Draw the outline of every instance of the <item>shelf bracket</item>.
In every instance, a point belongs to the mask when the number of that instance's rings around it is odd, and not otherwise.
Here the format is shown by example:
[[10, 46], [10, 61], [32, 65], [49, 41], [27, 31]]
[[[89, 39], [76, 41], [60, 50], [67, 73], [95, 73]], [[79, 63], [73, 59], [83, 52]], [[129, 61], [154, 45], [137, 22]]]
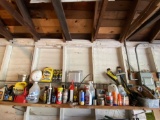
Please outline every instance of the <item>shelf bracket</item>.
[[25, 112], [26, 111], [26, 107], [22, 107], [25, 109], [20, 109], [18, 108], [14, 105], [11, 107], [19, 111]]

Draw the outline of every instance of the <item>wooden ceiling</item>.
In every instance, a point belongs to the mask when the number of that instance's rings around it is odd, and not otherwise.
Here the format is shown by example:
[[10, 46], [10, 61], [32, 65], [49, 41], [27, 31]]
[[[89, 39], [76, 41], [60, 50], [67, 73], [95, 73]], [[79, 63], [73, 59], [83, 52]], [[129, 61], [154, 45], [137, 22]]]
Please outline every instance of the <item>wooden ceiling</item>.
[[88, 2], [65, 2], [61, 3], [60, 0], [53, 0], [49, 3], [32, 3], [28, 0], [0, 0], [0, 39], [5, 37], [8, 41], [14, 38], [32, 38], [37, 41], [41, 38], [63, 38], [65, 41], [75, 39], [86, 39], [91, 41], [95, 41], [97, 39], [115, 39], [118, 41], [123, 42], [124, 40], [133, 41], [147, 41], [152, 42], [155, 40], [160, 40], [160, 0], [114, 0], [116, 1], [103, 0]]

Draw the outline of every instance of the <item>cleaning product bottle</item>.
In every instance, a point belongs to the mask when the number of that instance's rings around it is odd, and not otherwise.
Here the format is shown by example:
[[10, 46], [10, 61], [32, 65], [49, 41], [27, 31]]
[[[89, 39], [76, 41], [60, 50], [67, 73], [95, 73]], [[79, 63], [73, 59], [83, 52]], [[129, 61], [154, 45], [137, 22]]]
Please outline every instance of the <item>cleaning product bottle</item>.
[[39, 82], [42, 77], [42, 71], [38, 70], [37, 70], [33, 72], [32, 71], [31, 78], [34, 82], [33, 86], [30, 88], [29, 93], [29, 94], [26, 98], [27, 102], [30, 103], [37, 103], [39, 101], [40, 93], [40, 88], [38, 84], [38, 80]]
[[92, 105], [92, 95], [89, 89], [89, 86], [86, 86], [85, 101], [85, 105]]
[[92, 81], [89, 81], [89, 91], [91, 92], [92, 96], [92, 100], [95, 99], [95, 87], [94, 89]]
[[124, 91], [124, 87], [122, 85], [118, 85], [118, 90], [121, 95], [122, 96], [126, 96], [127, 95], [125, 89]]
[[30, 88], [29, 93], [29, 94], [26, 98], [28, 103], [37, 103], [39, 100], [40, 92], [40, 88], [38, 84], [38, 82], [34, 82], [33, 86]]

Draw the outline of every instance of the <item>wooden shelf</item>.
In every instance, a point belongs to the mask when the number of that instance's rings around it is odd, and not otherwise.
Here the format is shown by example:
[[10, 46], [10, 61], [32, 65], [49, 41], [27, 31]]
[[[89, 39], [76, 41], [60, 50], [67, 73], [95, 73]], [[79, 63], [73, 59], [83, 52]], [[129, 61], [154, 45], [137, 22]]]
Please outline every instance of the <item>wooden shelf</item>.
[[37, 107], [48, 107], [53, 108], [51, 107], [56, 108], [70, 108], [83, 109], [81, 108], [86, 109], [118, 109], [133, 110], [137, 110], [135, 109], [139, 110], [137, 109], [142, 110], [152, 110], [159, 109], [160, 111], [160, 108], [149, 108], [145, 107], [131, 106], [97, 106], [99, 105], [95, 106], [80, 105], [64, 104], [46, 104], [38, 103], [34, 104], [28, 103], [20, 103], [8, 102], [2, 101], [1, 100], [0, 105], [8, 105], [17, 106], [21, 106], [28, 107], [26, 106]]

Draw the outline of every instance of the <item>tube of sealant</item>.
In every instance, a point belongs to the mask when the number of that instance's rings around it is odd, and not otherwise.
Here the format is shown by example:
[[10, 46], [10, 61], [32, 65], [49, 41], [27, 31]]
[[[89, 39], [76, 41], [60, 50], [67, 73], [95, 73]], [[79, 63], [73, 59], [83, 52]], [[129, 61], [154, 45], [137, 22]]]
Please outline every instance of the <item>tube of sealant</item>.
[[48, 95], [47, 104], [51, 104], [51, 99], [52, 89], [51, 82], [48, 90]]

